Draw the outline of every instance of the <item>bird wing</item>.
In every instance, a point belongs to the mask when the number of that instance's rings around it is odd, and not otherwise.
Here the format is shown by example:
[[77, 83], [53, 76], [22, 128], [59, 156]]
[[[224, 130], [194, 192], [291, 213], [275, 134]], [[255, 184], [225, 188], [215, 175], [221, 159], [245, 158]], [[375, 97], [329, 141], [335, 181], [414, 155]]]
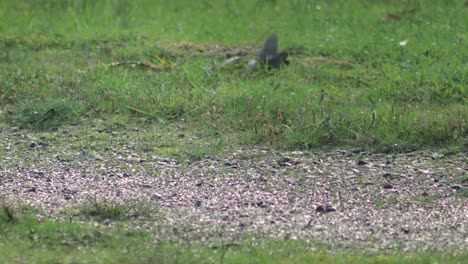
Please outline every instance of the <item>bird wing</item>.
[[274, 32], [265, 42], [263, 47], [257, 55], [257, 59], [260, 63], [264, 63], [268, 60], [272, 58], [277, 55], [278, 42], [278, 38], [276, 34]]

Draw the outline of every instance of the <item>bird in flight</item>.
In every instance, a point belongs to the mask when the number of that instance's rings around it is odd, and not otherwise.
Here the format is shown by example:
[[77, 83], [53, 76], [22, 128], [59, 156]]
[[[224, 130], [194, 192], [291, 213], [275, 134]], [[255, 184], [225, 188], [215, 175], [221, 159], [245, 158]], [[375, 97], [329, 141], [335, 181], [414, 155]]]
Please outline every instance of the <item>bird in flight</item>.
[[284, 51], [279, 53], [278, 52], [278, 37], [274, 32], [265, 42], [262, 48], [258, 53], [255, 59], [249, 62], [248, 67], [249, 70], [253, 70], [256, 64], [265, 65], [269, 68], [279, 68], [283, 64], [289, 64], [288, 57], [288, 53]]

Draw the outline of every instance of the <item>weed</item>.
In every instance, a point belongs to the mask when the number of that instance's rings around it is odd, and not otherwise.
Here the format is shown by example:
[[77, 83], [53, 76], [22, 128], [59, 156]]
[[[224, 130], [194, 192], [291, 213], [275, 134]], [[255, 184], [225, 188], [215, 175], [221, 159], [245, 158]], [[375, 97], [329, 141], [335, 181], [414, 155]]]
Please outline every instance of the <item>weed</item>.
[[63, 99], [52, 99], [44, 101], [38, 100], [27, 100], [20, 103], [18, 105], [13, 111], [10, 117], [12, 123], [22, 128], [47, 129], [55, 128], [74, 119], [79, 111], [78, 104], [72, 101]]
[[468, 184], [468, 173], [464, 172], [460, 172], [456, 174], [454, 179], [454, 183], [463, 184]]
[[2, 210], [0, 213], [0, 223], [11, 223], [16, 221], [17, 219], [15, 215], [13, 214], [12, 209], [12, 208], [6, 205], [4, 205], [2, 206]]
[[437, 200], [438, 197], [433, 195], [415, 195], [410, 198], [413, 201], [418, 202], [425, 205], [429, 205], [433, 204], [438, 201]]
[[88, 199], [88, 201], [79, 208], [75, 216], [82, 216], [86, 218], [90, 218], [99, 221], [124, 221], [132, 219], [141, 218], [146, 218], [154, 216], [157, 211], [149, 205], [140, 204], [132, 203], [120, 203], [113, 201], [99, 201], [96, 199]]

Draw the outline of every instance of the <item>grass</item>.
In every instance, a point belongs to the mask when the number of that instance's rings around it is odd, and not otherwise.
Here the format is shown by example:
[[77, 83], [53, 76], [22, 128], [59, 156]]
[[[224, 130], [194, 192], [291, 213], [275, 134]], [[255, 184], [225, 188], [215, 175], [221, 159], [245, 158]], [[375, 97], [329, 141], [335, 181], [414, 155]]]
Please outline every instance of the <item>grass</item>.
[[73, 120], [76, 116], [77, 111], [79, 107], [75, 102], [65, 99], [49, 99], [45, 100], [27, 100], [20, 102], [12, 112], [10, 122], [20, 128], [43, 129], [49, 129], [57, 127], [68, 121]]
[[[112, 231], [95, 228], [90, 226], [67, 222], [56, 222], [48, 220], [39, 221], [31, 215], [19, 217], [14, 216], [14, 209], [10, 208], [10, 214], [13, 210], [14, 221], [9, 220], [5, 215], [6, 209], [2, 210], [0, 224], [1, 235], [0, 250], [1, 254], [0, 261], [7, 263], [48, 263], [52, 262], [67, 263], [79, 261], [81, 263], [88, 263], [98, 261], [102, 263], [107, 263], [115, 261], [124, 263], [126, 259], [132, 259], [135, 261], [144, 250], [146, 243], [151, 243], [151, 236], [147, 233], [139, 231], [113, 230]], [[129, 255], [124, 252], [131, 252]]]
[[[299, 1], [247, 1], [236, 3], [217, 1], [213, 3], [130, 1], [82, 1], [70, 3], [59, 1], [27, 1], [23, 3], [1, 2], [5, 22], [0, 24], [1, 70], [7, 73], [0, 77], [3, 104], [14, 108], [5, 120], [21, 127], [45, 129], [69, 122], [79, 116], [111, 114], [149, 117], [160, 123], [183, 123], [204, 136], [229, 136], [242, 144], [268, 144], [276, 147], [295, 148], [313, 148], [338, 145], [361, 146], [383, 150], [400, 150], [423, 146], [455, 145], [459, 150], [466, 141], [466, 58], [463, 54], [467, 22], [464, 1], [426, 5], [418, 0], [392, 4], [370, 1], [348, 1], [307, 3]], [[289, 50], [292, 63], [290, 67], [272, 71], [259, 69], [252, 73], [247, 73], [243, 64], [217, 72], [205, 73], [202, 68], [211, 64], [211, 57], [203, 56], [200, 51], [212, 51], [216, 45], [245, 48], [260, 44], [272, 30], [280, 35], [280, 48]], [[110, 68], [104, 65], [115, 61], [138, 61], [166, 67], [168, 71], [158, 72], [123, 66]], [[50, 109], [61, 114], [49, 122], [41, 122]], [[215, 63], [222, 63], [224, 54], [215, 52]], [[67, 102], [60, 109], [56, 102]], [[407, 45], [398, 44], [407, 38]], [[177, 44], [185, 40], [183, 48]]]
[[89, 199], [87, 203], [81, 206], [73, 215], [95, 220], [100, 221], [117, 221], [130, 220], [138, 218], [155, 218], [155, 214], [157, 213], [157, 210], [149, 205], [145, 204], [131, 203], [132, 204], [125, 203], [121, 203], [114, 201], [98, 201], [95, 199]]
[[153, 263], [220, 263], [359, 263], [462, 263], [466, 255], [448, 256], [436, 253], [423, 253], [408, 255], [391, 254], [378, 256], [353, 254], [342, 255], [332, 254], [318, 244], [304, 241], [250, 240], [246, 237], [240, 244], [222, 244], [209, 246], [200, 244], [190, 245], [181, 245], [169, 242], [153, 243], [151, 236], [148, 232], [140, 231], [131, 231], [121, 228], [107, 229], [69, 222], [60, 222], [49, 220], [39, 220], [33, 217], [30, 211], [25, 213], [26, 206], [22, 208], [22, 213], [18, 213], [15, 207], [4, 205], [0, 213], [0, 261], [6, 263]]
[[[109, 127], [94, 122], [100, 118], [110, 119], [116, 127], [140, 122], [151, 131], [138, 139], [137, 150], [154, 152], [159, 155], [194, 160], [221, 153], [231, 145], [265, 145], [277, 148], [300, 149], [350, 146], [383, 151], [401, 151], [417, 148], [445, 147], [456, 153], [466, 148], [467, 27], [466, 4], [464, 0], [426, 2], [413, 0], [395, 2], [362, 0], [338, 1], [152, 1], [148, 0], [126, 1], [75, 1], [0, 1], [0, 88], [0, 117], [4, 126], [32, 130], [46, 138], [56, 140], [52, 131], [61, 126], [92, 123], [94, 127], [85, 127], [77, 137], [69, 137], [74, 150], [90, 150], [109, 147]], [[324, 251], [317, 253], [306, 250], [311, 245], [304, 242], [274, 242], [253, 246], [249, 244], [223, 250], [210, 248], [205, 245], [183, 246], [169, 243], [160, 245], [153, 244], [148, 233], [119, 230], [102, 230], [83, 225], [16, 217], [4, 208], [1, 218], [0, 262], [73, 262], [76, 258], [83, 262], [152, 262], [156, 259], [166, 262], [223, 262], [285, 263], [289, 262], [326, 263], [461, 263], [463, 258], [436, 253], [379, 256], [339, 255]], [[289, 51], [292, 65], [278, 70], [257, 69], [250, 73], [245, 70], [246, 61], [223, 70], [206, 72], [203, 67], [222, 63], [226, 58], [221, 49], [249, 50], [260, 45], [272, 31], [280, 36], [280, 49]], [[96, 202], [84, 206], [80, 213], [91, 218], [129, 221], [134, 213], [145, 215], [146, 210], [117, 204]], [[143, 62], [165, 69], [157, 71], [122, 65], [111, 67], [110, 62]]]

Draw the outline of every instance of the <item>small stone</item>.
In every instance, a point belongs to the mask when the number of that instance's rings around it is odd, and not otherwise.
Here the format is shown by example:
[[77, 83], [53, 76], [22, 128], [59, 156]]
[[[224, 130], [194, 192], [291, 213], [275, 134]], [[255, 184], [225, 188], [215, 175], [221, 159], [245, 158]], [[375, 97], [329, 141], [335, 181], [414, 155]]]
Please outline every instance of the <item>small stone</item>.
[[288, 157], [284, 157], [284, 156], [280, 158], [277, 163], [278, 163], [279, 166], [290, 166], [294, 164], [294, 162]]
[[334, 212], [337, 210], [330, 205], [327, 205], [325, 209], [325, 213]]
[[366, 165], [367, 163], [368, 162], [361, 160], [359, 160], [355, 163], [360, 166], [362, 165]]
[[196, 203], [194, 204], [195, 208], [197, 208], [201, 206], [201, 201], [198, 200], [194, 202]]
[[362, 150], [364, 149], [358, 148], [355, 149], [350, 152], [353, 152], [354, 154], [358, 154], [364, 151]]
[[225, 220], [229, 218], [229, 215], [225, 214], [214, 214], [209, 216], [212, 218], [218, 218], [222, 220]]
[[157, 201], [162, 199], [162, 196], [158, 194], [152, 194], [150, 200], [155, 201]]
[[258, 201], [252, 204], [254, 205], [254, 206], [262, 208], [266, 208], [267, 207], [267, 203], [266, 205], [263, 201]]
[[44, 176], [44, 172], [37, 170], [32, 170], [34, 171], [30, 171], [33, 173], [35, 178]]
[[326, 209], [322, 206], [320, 205], [316, 207], [315, 211], [321, 213], [323, 213], [325, 210]]
[[27, 145], [29, 148], [33, 148], [36, 147], [37, 144], [33, 141], [29, 141], [27, 144]]
[[410, 232], [409, 228], [406, 228], [402, 227], [401, 230], [404, 234], [409, 234]]
[[32, 192], [36, 193], [37, 191], [35, 187], [33, 187], [29, 189], [24, 192]]
[[318, 213], [325, 213], [334, 212], [337, 210], [334, 208], [330, 205], [326, 205], [325, 207], [321, 205], [320, 205], [316, 207], [315, 211]]

